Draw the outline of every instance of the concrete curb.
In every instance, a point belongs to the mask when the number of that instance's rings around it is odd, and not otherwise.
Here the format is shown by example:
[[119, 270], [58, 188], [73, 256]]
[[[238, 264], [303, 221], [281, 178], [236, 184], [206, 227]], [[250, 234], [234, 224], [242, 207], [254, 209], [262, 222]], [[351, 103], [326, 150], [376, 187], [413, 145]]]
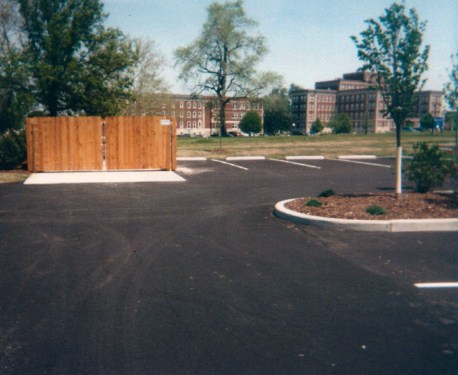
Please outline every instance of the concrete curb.
[[325, 228], [361, 231], [392, 232], [453, 232], [458, 231], [458, 219], [414, 219], [392, 220], [353, 220], [329, 218], [310, 215], [296, 212], [285, 207], [285, 204], [296, 199], [295, 198], [278, 202], [275, 206], [274, 212], [277, 217], [301, 224], [312, 225]]

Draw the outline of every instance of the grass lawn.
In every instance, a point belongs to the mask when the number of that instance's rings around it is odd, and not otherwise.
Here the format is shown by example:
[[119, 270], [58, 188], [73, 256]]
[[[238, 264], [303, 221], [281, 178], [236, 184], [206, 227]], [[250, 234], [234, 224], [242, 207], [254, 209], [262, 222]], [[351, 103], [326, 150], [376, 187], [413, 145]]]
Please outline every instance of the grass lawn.
[[0, 171], [0, 184], [5, 183], [23, 182], [24, 181], [29, 177], [29, 174], [25, 171]]
[[[204, 138], [178, 138], [177, 157], [184, 157], [201, 156], [209, 158], [224, 158], [228, 156], [264, 156], [274, 158], [280, 158], [286, 156], [307, 156], [320, 155], [329, 158], [334, 158], [340, 155], [356, 154], [358, 155], [367, 154], [381, 156], [394, 156], [396, 148], [395, 134], [371, 134], [367, 135], [357, 134], [310, 136], [233, 137], [220, 139], [216, 137]], [[433, 135], [429, 132], [414, 133], [406, 132], [401, 135], [401, 140], [405, 155], [411, 154], [413, 144], [420, 142], [436, 143], [440, 145], [453, 147], [455, 143], [455, 133], [449, 132]]]

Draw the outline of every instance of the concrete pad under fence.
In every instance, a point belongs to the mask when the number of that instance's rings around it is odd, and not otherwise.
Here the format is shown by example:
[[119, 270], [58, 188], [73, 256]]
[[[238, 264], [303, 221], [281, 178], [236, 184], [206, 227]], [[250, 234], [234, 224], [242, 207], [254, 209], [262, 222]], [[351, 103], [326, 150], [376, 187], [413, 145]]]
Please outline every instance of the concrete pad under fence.
[[23, 184], [30, 185], [62, 184], [107, 183], [122, 183], [145, 182], [181, 182], [186, 180], [174, 172], [168, 171], [112, 171], [108, 172], [66, 172], [44, 173], [33, 173]]

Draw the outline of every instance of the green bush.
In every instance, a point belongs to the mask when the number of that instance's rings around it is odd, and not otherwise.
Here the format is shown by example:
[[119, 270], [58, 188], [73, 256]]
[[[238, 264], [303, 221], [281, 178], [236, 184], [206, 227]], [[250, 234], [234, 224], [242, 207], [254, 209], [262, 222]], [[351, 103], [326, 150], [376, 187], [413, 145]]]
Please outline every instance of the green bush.
[[351, 133], [352, 129], [352, 123], [350, 118], [347, 114], [343, 113], [339, 113], [339, 114], [334, 115], [331, 119], [328, 124], [328, 127], [332, 128], [335, 134], [340, 134]]
[[366, 208], [366, 212], [369, 214], [379, 216], [385, 214], [385, 213], [384, 209], [378, 206], [374, 205], [373, 205]]
[[420, 193], [425, 193], [443, 185], [447, 178], [457, 175], [457, 168], [455, 163], [447, 154], [440, 150], [437, 144], [433, 144], [430, 148], [426, 142], [422, 142], [414, 145], [413, 147], [414, 153], [413, 158], [409, 164], [406, 171], [407, 178], [411, 181], [415, 183], [415, 190]]
[[262, 129], [262, 121], [261, 117], [257, 112], [253, 111], [248, 111], [244, 116], [240, 122], [239, 126], [242, 131], [246, 133], [259, 133]]
[[311, 128], [311, 133], [314, 134], [320, 133], [324, 128], [324, 126], [322, 122], [318, 117], [316, 120], [316, 121], [313, 122]]
[[331, 189], [328, 189], [323, 191], [317, 196], [320, 197], [329, 197], [334, 196], [336, 195], [335, 191]]
[[310, 200], [305, 203], [305, 206], [312, 207], [321, 207], [322, 203], [317, 200], [313, 199]]
[[0, 138], [0, 166], [3, 168], [11, 168], [16, 166], [26, 161], [27, 155], [27, 149], [26, 142], [25, 131], [19, 131], [9, 130], [3, 134]]

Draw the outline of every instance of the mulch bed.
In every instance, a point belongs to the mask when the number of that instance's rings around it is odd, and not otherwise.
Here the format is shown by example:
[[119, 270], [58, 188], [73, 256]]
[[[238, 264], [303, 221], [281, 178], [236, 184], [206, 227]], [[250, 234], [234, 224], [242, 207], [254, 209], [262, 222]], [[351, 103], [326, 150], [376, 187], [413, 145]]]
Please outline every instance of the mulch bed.
[[[458, 218], [458, 196], [450, 194], [430, 193], [423, 194], [417, 193], [403, 193], [398, 197], [393, 193], [375, 194], [339, 195], [322, 198], [312, 197], [296, 199], [284, 205], [289, 209], [302, 213], [317, 216], [345, 219], [378, 220], [407, 219], [448, 218]], [[382, 208], [386, 212], [382, 215], [372, 215], [366, 212], [367, 207], [376, 205]], [[322, 204], [321, 207], [311, 207], [304, 205], [311, 199], [317, 200]]]

